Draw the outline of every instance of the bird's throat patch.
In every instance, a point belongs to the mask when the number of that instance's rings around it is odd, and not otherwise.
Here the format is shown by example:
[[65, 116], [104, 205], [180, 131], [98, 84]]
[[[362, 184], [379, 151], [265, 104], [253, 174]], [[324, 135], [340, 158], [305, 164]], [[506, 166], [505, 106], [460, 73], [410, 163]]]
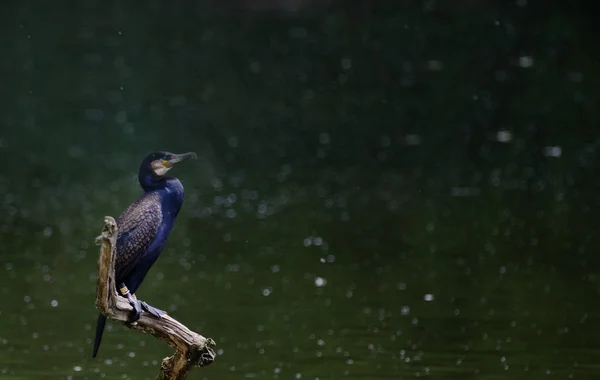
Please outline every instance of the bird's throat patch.
[[172, 165], [171, 163], [165, 160], [159, 159], [161, 160], [156, 160], [151, 162], [152, 169], [154, 173], [158, 176], [163, 176], [171, 169]]

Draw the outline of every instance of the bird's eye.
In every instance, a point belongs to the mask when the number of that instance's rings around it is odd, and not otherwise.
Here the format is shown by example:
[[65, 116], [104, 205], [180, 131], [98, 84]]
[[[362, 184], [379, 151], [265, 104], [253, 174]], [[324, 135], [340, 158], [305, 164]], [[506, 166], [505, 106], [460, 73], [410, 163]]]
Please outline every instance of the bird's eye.
[[162, 158], [162, 160], [167, 160], [168, 159], [167, 155], [164, 155]]

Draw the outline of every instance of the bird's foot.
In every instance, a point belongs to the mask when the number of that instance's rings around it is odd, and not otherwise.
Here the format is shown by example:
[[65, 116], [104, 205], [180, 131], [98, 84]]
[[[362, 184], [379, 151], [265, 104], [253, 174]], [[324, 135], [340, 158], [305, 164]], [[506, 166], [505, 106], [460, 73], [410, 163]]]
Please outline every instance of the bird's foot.
[[128, 299], [130, 303], [133, 308], [134, 309], [129, 321], [131, 323], [135, 322], [140, 319], [142, 310], [142, 302], [136, 299], [131, 298], [129, 299]]
[[133, 323], [140, 319], [142, 310], [142, 304], [135, 296], [131, 294], [129, 290], [125, 284], [121, 284], [120, 289], [122, 296], [126, 297], [133, 308], [133, 312], [129, 320], [130, 323]]
[[168, 314], [164, 311], [151, 306], [145, 302], [143, 301], [141, 301], [141, 307], [146, 311], [158, 318], [161, 318], [162, 316]]

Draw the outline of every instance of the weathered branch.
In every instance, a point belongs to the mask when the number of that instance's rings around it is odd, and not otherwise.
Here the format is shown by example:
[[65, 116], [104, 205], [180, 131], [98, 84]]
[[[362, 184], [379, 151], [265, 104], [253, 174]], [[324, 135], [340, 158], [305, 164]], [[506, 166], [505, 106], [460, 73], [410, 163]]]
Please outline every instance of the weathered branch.
[[158, 318], [149, 313], [143, 311], [139, 320], [134, 323], [127, 323], [133, 309], [125, 298], [119, 296], [116, 289], [114, 268], [117, 236], [117, 225], [113, 217], [108, 216], [104, 217], [104, 227], [101, 235], [96, 238], [96, 243], [101, 245], [100, 254], [98, 262], [98, 276], [96, 306], [107, 318], [124, 323], [129, 328], [153, 335], [157, 338], [166, 342], [177, 350], [173, 356], [164, 359], [157, 380], [182, 380], [187, 378], [190, 371], [196, 366], [206, 366], [213, 362], [216, 355], [214, 351], [215, 343], [211, 338], [206, 338], [192, 331], [176, 320], [167, 315]]

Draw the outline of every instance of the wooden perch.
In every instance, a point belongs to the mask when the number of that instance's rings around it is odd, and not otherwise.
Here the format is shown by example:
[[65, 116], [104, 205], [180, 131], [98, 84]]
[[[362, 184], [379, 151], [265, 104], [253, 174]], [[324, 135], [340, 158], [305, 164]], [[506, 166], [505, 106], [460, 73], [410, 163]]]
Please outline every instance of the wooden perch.
[[107, 215], [104, 219], [104, 227], [101, 235], [96, 238], [96, 243], [101, 245], [100, 254], [98, 262], [98, 274], [96, 306], [104, 316], [110, 319], [122, 322], [129, 328], [153, 335], [157, 338], [166, 342], [177, 350], [173, 356], [164, 359], [157, 380], [180, 380], [187, 379], [189, 372], [196, 366], [206, 366], [213, 362], [216, 355], [213, 349], [216, 344], [211, 338], [206, 338], [192, 331], [176, 320], [167, 315], [158, 318], [149, 313], [143, 311], [139, 320], [133, 323], [128, 322], [133, 308], [126, 299], [118, 295], [115, 282], [115, 259], [117, 232], [117, 225], [115, 219]]

